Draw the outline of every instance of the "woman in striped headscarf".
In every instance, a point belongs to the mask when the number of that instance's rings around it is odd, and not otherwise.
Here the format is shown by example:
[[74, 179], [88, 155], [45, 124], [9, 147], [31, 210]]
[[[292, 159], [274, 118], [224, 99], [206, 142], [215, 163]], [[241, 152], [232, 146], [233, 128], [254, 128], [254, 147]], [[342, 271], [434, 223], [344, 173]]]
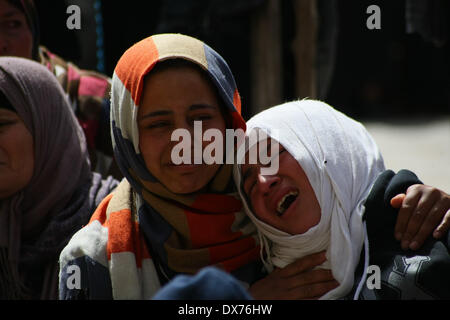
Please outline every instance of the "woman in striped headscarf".
[[[171, 141], [171, 132], [177, 128], [184, 128], [192, 134], [194, 121], [201, 121], [204, 129], [219, 129], [224, 137], [226, 128], [245, 130], [245, 123], [240, 114], [240, 99], [233, 76], [225, 61], [211, 48], [197, 39], [177, 34], [154, 35], [139, 42], [126, 51], [117, 64], [113, 78], [111, 104], [111, 126], [115, 155], [120, 168], [125, 177], [114, 194], [106, 198], [94, 214], [89, 225], [76, 234], [61, 255], [60, 292], [62, 298], [72, 298], [83, 294], [90, 298], [138, 299], [149, 298], [166, 282], [179, 273], [193, 274], [205, 266], [215, 265], [233, 274], [242, 281], [250, 284], [261, 275], [254, 227], [244, 213], [232, 179], [232, 165], [222, 164], [176, 165], [171, 156], [171, 151], [176, 142]], [[82, 274], [94, 264], [95, 281], [81, 282], [80, 291], [67, 285], [73, 275], [67, 269], [74, 264], [80, 267], [82, 279], [93, 279], [91, 275]]]

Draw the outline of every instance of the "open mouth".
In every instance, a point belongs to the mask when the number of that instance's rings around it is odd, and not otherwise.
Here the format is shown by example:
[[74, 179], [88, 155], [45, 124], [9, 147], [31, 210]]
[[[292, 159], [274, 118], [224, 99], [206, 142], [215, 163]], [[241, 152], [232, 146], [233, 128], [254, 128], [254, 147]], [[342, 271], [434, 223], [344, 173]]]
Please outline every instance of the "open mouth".
[[282, 216], [295, 200], [297, 199], [298, 195], [298, 191], [292, 191], [283, 196], [283, 198], [278, 202], [277, 209], [277, 216]]

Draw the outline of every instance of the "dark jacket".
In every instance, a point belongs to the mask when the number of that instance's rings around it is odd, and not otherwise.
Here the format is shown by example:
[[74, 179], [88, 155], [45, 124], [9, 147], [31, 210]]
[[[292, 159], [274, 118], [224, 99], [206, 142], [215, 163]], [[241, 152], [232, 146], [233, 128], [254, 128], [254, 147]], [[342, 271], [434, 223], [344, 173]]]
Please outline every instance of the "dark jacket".
[[[409, 186], [421, 183], [415, 174], [406, 170], [400, 171], [396, 174], [389, 170], [382, 173], [375, 183], [365, 203], [366, 210], [364, 216], [366, 223], [369, 242], [369, 265], [378, 265], [380, 272], [380, 288], [369, 289], [366, 282], [358, 299], [380, 299], [389, 300], [400, 299], [405, 300], [450, 299], [450, 257], [449, 253], [450, 241], [449, 232], [439, 242], [430, 236], [420, 249], [416, 251], [409, 250], [405, 251], [401, 249], [400, 242], [394, 238], [394, 231], [398, 210], [391, 207], [390, 202], [391, 198], [400, 193], [405, 193]], [[353, 297], [356, 288], [362, 276], [364, 261], [364, 251], [357, 270], [355, 281], [355, 287], [349, 298]], [[371, 278], [369, 282], [374, 285], [374, 274], [372, 270], [367, 276]]]

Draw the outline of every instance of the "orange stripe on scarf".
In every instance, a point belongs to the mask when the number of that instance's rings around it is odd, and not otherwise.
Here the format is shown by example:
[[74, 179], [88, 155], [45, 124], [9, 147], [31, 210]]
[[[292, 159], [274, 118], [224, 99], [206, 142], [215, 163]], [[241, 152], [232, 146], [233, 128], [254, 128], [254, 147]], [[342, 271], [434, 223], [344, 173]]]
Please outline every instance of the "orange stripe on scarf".
[[241, 101], [239, 93], [237, 89], [235, 89], [233, 97], [233, 104], [235, 107], [237, 111], [232, 111], [231, 113], [233, 121], [233, 125], [232, 123], [234, 129], [240, 128], [245, 131], [246, 129], [246, 124], [241, 114]]
[[144, 78], [143, 75], [147, 73], [158, 60], [159, 52], [152, 38], [147, 38], [144, 40], [139, 42], [125, 53], [124, 54], [119, 61], [114, 72], [115, 72], [118, 77], [130, 93], [135, 105], [139, 103], [142, 91]]
[[209, 248], [211, 264], [220, 264], [227, 272], [231, 272], [247, 264], [259, 259], [260, 249], [259, 245], [256, 245], [256, 240], [252, 237], [248, 237], [232, 243], [227, 243], [223, 245]]
[[222, 213], [239, 212], [242, 208], [242, 204], [240, 200], [232, 196], [225, 194], [214, 194], [211, 193], [207, 194], [198, 194], [191, 206], [191, 207], [201, 211], [211, 213], [211, 212], [219, 214]]
[[144, 239], [141, 234], [138, 222], [132, 220], [131, 210], [126, 209], [111, 213], [106, 225], [108, 229], [108, 233], [107, 256], [109, 261], [112, 253], [129, 252], [135, 254], [136, 264], [138, 268], [142, 268], [142, 260], [150, 257]]
[[137, 268], [141, 268], [143, 259], [151, 258], [145, 242], [145, 240], [141, 233], [139, 225], [136, 221], [132, 221], [131, 211], [128, 209], [124, 209], [116, 212], [112, 212], [108, 218], [106, 214], [107, 208], [113, 195], [114, 194], [110, 194], [102, 201], [92, 216], [89, 223], [95, 221], [99, 221], [102, 225], [104, 227], [108, 229], [107, 257], [109, 261], [112, 253], [127, 252], [132, 252], [135, 256]]
[[235, 218], [235, 214], [202, 214], [186, 211], [185, 213], [189, 228], [191, 239], [192, 248], [204, 248], [219, 243], [227, 242], [238, 239], [243, 234], [240, 232], [231, 233], [230, 230]]
[[191, 242], [193, 248], [201, 248], [238, 239], [243, 234], [240, 232], [230, 232], [233, 223], [235, 219], [235, 212], [241, 211], [242, 205], [238, 199], [227, 195], [213, 194], [200, 194], [192, 204], [192, 208], [195, 208], [204, 212], [208, 212], [210, 214], [198, 213], [187, 210], [185, 212], [187, 222], [189, 227]]

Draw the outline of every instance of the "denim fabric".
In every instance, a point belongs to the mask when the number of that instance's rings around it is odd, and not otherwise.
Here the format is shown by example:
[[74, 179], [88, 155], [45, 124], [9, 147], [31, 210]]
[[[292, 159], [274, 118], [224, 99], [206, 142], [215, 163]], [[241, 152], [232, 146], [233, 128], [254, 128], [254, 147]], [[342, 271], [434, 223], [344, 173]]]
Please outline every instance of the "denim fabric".
[[159, 290], [157, 294], [152, 298], [155, 300], [251, 300], [252, 298], [242, 285], [232, 276], [214, 267], [206, 267], [193, 276], [185, 275], [179, 275]]

